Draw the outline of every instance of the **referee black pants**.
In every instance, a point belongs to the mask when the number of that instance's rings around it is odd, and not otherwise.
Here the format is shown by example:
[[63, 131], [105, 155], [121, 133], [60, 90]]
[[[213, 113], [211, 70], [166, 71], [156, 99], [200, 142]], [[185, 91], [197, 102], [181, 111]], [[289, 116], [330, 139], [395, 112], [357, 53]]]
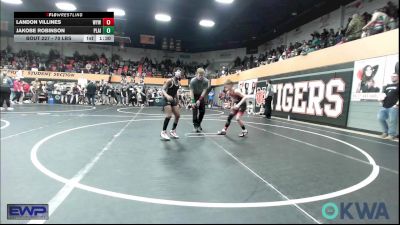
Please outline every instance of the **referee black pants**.
[[0, 107], [3, 107], [4, 103], [5, 102], [8, 108], [9, 106], [10, 108], [10, 97], [11, 91], [9, 87], [0, 87]]
[[268, 96], [265, 100], [265, 114], [266, 118], [271, 118], [272, 104], [271, 106], [272, 102], [272, 96]]
[[11, 100], [14, 101], [16, 100], [18, 103], [22, 94], [22, 92], [15, 92], [15, 95], [13, 99]]
[[[205, 113], [205, 104], [204, 97], [200, 102], [200, 106], [193, 109], [192, 108], [193, 114], [193, 124], [196, 128], [197, 127], [201, 126], [201, 123], [204, 117]], [[195, 102], [197, 102], [198, 101], [201, 95], [194, 95]]]

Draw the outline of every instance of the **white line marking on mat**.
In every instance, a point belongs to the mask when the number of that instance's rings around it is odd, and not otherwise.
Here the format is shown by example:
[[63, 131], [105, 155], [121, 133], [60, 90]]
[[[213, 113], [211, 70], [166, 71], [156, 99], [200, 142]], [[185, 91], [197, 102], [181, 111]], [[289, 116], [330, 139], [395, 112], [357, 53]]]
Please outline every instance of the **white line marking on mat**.
[[215, 134], [216, 135], [186, 135], [186, 137], [191, 138], [199, 138], [214, 137], [223, 137], [223, 136]]
[[[397, 148], [395, 149], [396, 151], [399, 145], [392, 144], [378, 141], [365, 138], [359, 137], [353, 135], [345, 134], [327, 130], [325, 129], [320, 129], [308, 126], [307, 126], [296, 124], [280, 121], [275, 121], [275, 122], [292, 125], [293, 126], [302, 127], [325, 132], [349, 137], [357, 139], [364, 140], [369, 142], [382, 144], [384, 145], [396, 147]], [[361, 135], [375, 138], [379, 138], [379, 136], [375, 135], [357, 132], [353, 132], [345, 129], [338, 129], [338, 130], [346, 132], [348, 132]], [[333, 127], [325, 126], [328, 128], [332, 128]], [[299, 121], [294, 121], [297, 123], [299, 123]]]
[[[12, 135], [6, 136], [7, 137], [2, 137], [0, 140], [4, 140], [21, 135], [22, 134], [24, 134], [32, 132], [36, 130], [42, 129], [48, 127], [49, 127], [53, 124], [50, 124], [42, 127], [36, 128], [26, 131]], [[56, 124], [59, 124], [64, 123], [68, 121], [76, 119], [76, 116], [75, 114], [74, 116], [75, 118], [71, 118], [57, 122]], [[108, 108], [96, 111], [97, 112], [106, 110], [111, 108], [113, 107], [110, 107]], [[55, 115], [49, 115], [52, 116], [58, 116], [54, 114]], [[131, 117], [130, 115], [129, 117]]]
[[[140, 113], [138, 114], [149, 116], [160, 116], [164, 117], [165, 115], [166, 114], [160, 113], [156, 113], [158, 114], [152, 113]], [[127, 108], [119, 108], [118, 107], [117, 112], [128, 114], [135, 114], [135, 112], [131, 112], [123, 111], [125, 109], [132, 109], [129, 107]], [[210, 114], [207, 115], [211, 116], [215, 116], [222, 115], [225, 113], [222, 111], [218, 110], [214, 110], [210, 109], [209, 111], [213, 111], [218, 113]], [[189, 117], [193, 115], [180, 115], [183, 116], [189, 116]]]
[[[274, 126], [293, 130], [297, 130], [334, 140], [353, 148], [364, 155], [372, 165], [372, 170], [368, 176], [359, 182], [349, 187], [336, 191], [325, 194], [295, 199], [267, 202], [226, 203], [206, 202], [195, 202], [161, 199], [139, 196], [115, 192], [94, 187], [79, 183], [74, 184], [74, 187], [79, 189], [98, 194], [121, 199], [157, 204], [191, 207], [220, 208], [245, 208], [268, 207], [284, 206], [314, 202], [330, 199], [345, 195], [359, 190], [367, 186], [375, 180], [379, 174], [380, 168], [369, 154], [362, 149], [347, 142], [335, 138], [310, 131], [275, 125]], [[44, 166], [38, 159], [38, 152], [41, 146], [49, 140], [57, 136], [70, 132], [86, 128], [90, 128], [98, 126], [120, 123], [125, 123], [129, 121], [128, 119], [123, 121], [106, 122], [95, 124], [87, 125], [66, 130], [55, 133], [44, 138], [35, 144], [32, 148], [30, 156], [33, 164], [38, 170], [47, 176], [66, 185], [70, 180], [55, 173]], [[134, 121], [148, 121], [153, 120], [160, 121], [160, 119], [140, 119]], [[205, 120], [226, 122], [225, 120], [213, 119], [205, 119]]]
[[[240, 164], [240, 165], [246, 169], [256, 177], [260, 179], [263, 182], [270, 188], [277, 192], [281, 197], [282, 199], [287, 200], [291, 200], [271, 184], [259, 175], [246, 165], [242, 162], [230, 152], [223, 147], [214, 140], [212, 139], [207, 139], [210, 140], [217, 146], [221, 149], [227, 154]], [[321, 222], [316, 219], [308, 213], [303, 209], [296, 204], [292, 204], [305, 215], [318, 224], [321, 224]]]
[[1, 119], [1, 121], [5, 123], [5, 124], [3, 127], [2, 125], [0, 129], [4, 129], [10, 125], [10, 122], [6, 120]]
[[[80, 105], [78, 106], [85, 107], [90, 107], [90, 108], [75, 110], [69, 110], [53, 111], [33, 111], [25, 112], [27, 111], [15, 112], [4, 112], [4, 114], [29, 114], [46, 113], [57, 113], [70, 112], [87, 111], [94, 110], [95, 108], [91, 106], [84, 106]], [[3, 112], [2, 113], [3, 115]]]
[[13, 137], [19, 136], [19, 135], [32, 132], [36, 130], [39, 130], [45, 127], [38, 127], [40, 128], [36, 128], [26, 131], [11, 135], [4, 137], [1, 138], [1, 140], [5, 140]]
[[[247, 126], [263, 131], [269, 133], [288, 139], [293, 141], [297, 142], [316, 148], [338, 155], [342, 156], [346, 158], [354, 160], [362, 163], [365, 164], [373, 166], [370, 162], [367, 162], [365, 161], [352, 156], [335, 151], [334, 150], [312, 144], [308, 142], [303, 141], [293, 138], [277, 133], [265, 130], [265, 129], [254, 126], [247, 124]], [[398, 171], [381, 166], [377, 165], [381, 168], [385, 170], [393, 173], [398, 174]]]
[[[68, 181], [64, 186], [48, 203], [49, 207], [49, 218], [55, 211], [69, 195], [75, 187], [93, 167], [104, 153], [108, 150], [120, 134], [134, 121], [137, 116], [137, 114], [130, 120], [129, 120], [127, 124], [118, 132], [113, 137], [99, 153], [83, 168]], [[27, 223], [32, 224], [42, 224], [46, 222], [46, 220], [31, 220]], [[141, 108], [139, 114], [142, 110]]]
[[[19, 136], [19, 135], [28, 133], [38, 130], [48, 127], [49, 127], [53, 124], [50, 124], [48, 125], [36, 128], [26, 131], [11, 135], [4, 137], [1, 138], [1, 140], [5, 140], [13, 137]], [[69, 118], [71, 119], [67, 119], [62, 121], [57, 122], [56, 124], [60, 124], [74, 119], [75, 118]]]

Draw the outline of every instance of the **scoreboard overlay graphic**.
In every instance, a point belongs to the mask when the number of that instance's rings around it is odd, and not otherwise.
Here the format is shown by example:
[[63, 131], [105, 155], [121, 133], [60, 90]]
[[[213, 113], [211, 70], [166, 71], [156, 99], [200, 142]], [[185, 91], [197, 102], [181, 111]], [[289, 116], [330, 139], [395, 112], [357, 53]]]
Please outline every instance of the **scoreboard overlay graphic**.
[[114, 42], [114, 12], [29, 12], [14, 12], [14, 41], [17, 42]]

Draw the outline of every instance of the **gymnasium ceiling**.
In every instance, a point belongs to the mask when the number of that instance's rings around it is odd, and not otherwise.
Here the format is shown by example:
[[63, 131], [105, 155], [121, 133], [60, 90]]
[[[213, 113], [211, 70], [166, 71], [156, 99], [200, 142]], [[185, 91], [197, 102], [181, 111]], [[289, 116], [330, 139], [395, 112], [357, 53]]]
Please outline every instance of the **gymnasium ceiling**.
[[[77, 8], [76, 12], [83, 11], [105, 11], [111, 7], [125, 9], [126, 15], [116, 20], [116, 30], [123, 32], [125, 36], [129, 36], [132, 42], [130, 45], [134, 47], [143, 47], [157, 49], [161, 49], [162, 38], [174, 38], [182, 41], [182, 51], [187, 52], [194, 52], [256, 46], [274, 38], [283, 33], [313, 20], [352, 1], [349, 0], [236, 0], [230, 5], [218, 3], [214, 0], [94, 0], [62, 0], [74, 4]], [[22, 5], [12, 5], [1, 2], [1, 19], [13, 22], [13, 11], [59, 11], [55, 5], [56, 0], [24, 0]], [[141, 45], [139, 40], [140, 34], [154, 35], [157, 43], [153, 46]], [[169, 22], [165, 23], [154, 20], [154, 15], [160, 12], [169, 14], [173, 19]], [[215, 20], [215, 26], [211, 28], [206, 28], [199, 26], [199, 20], [205, 18]]]

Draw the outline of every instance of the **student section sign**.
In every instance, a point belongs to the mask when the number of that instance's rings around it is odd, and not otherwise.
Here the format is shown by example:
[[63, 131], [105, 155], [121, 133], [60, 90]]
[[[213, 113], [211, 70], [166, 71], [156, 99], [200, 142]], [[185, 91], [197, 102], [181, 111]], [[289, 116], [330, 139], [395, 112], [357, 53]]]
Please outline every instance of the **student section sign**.
[[[108, 81], [109, 77], [109, 75], [89, 74], [75, 73], [65, 72], [43, 71], [36, 71], [22, 70], [22, 77], [25, 78], [34, 79], [39, 78], [37, 79], [52, 80], [72, 80], [77, 81], [80, 79], [85, 79], [95, 81], [99, 81], [103, 80]], [[11, 77], [16, 77], [17, 75], [18, 70], [8, 70], [8, 75]]]

